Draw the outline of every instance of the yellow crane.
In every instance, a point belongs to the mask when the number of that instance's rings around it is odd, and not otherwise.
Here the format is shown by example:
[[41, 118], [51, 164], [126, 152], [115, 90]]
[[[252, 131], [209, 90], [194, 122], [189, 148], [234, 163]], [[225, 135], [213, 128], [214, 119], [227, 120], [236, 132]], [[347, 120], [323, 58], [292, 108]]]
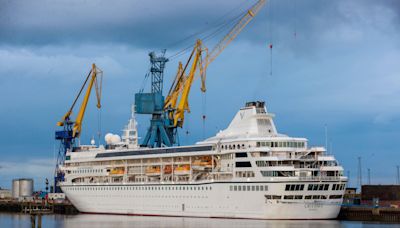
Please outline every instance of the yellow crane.
[[[63, 117], [57, 124], [59, 126], [73, 125], [72, 127], [72, 132], [68, 132], [68, 133], [64, 131], [68, 136], [74, 138], [79, 137], [81, 132], [83, 119], [85, 114], [86, 108], [92, 91], [93, 85], [95, 85], [95, 89], [97, 101], [97, 108], [100, 109], [101, 107], [102, 80], [103, 73], [93, 62], [92, 67], [81, 88], [72, 105], [68, 111]], [[72, 113], [76, 103], [85, 87], [88, 82], [88, 85], [81, 105], [75, 121], [70, 120]]]
[[[225, 36], [217, 44], [209, 53], [207, 48], [202, 46], [202, 40], [197, 40], [191, 53], [191, 54], [184, 67], [182, 67], [182, 63], [179, 62], [178, 70], [165, 101], [164, 110], [167, 111], [169, 119], [171, 119], [174, 127], [182, 127], [184, 122], [184, 116], [185, 112], [190, 112], [188, 101], [189, 93], [197, 71], [199, 71], [201, 79], [201, 91], [205, 93], [206, 89], [205, 83], [206, 77], [206, 71], [210, 63], [214, 61], [219, 54], [232, 42], [243, 29], [255, 16], [266, 2], [266, 0], [259, 0], [251, 7], [247, 11]], [[185, 73], [191, 61], [192, 63], [188, 74]], [[202, 52], [206, 53], [203, 58]]]

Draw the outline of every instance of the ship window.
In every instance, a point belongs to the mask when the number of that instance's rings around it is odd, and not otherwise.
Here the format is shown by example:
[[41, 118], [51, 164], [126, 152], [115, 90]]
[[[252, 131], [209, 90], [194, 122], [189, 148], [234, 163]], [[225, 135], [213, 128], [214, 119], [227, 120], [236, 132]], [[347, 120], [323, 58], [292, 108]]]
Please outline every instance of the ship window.
[[250, 191], [251, 186], [247, 186], [247, 191]]
[[255, 191], [255, 186], [252, 186], [252, 191]]
[[296, 185], [296, 191], [299, 191], [300, 189], [300, 185]]
[[290, 185], [290, 191], [294, 191], [295, 189], [295, 185]]
[[313, 191], [317, 191], [318, 189], [318, 185], [316, 184], [314, 185], [313, 186]]
[[285, 188], [285, 191], [289, 191], [290, 189], [290, 185], [287, 184]]
[[247, 161], [248, 162], [236, 162], [236, 167], [251, 167], [251, 163]]
[[237, 186], [234, 186], [234, 191], [237, 191]]
[[329, 189], [329, 184], [325, 184], [324, 187], [324, 189], [325, 191]]
[[312, 199], [320, 199], [320, 195], [314, 195], [313, 194]]
[[235, 156], [236, 158], [241, 157], [247, 157], [247, 153], [245, 152], [243, 153], [235, 153]]
[[276, 199], [275, 200], [279, 199], [279, 200], [283, 197], [279, 195], [272, 195], [272, 199]]
[[241, 186], [239, 184], [238, 188], [238, 191], [241, 191]]
[[308, 188], [309, 191], [313, 189], [313, 185], [311, 183], [310, 185], [309, 183]]
[[327, 196], [323, 195], [319, 196], [322, 198], [320, 199], [327, 199]]
[[319, 191], [323, 190], [324, 186], [325, 185], [320, 184], [319, 187]]
[[293, 199], [295, 197], [292, 195], [286, 195], [285, 194], [284, 199]]
[[329, 199], [341, 199], [342, 197], [342, 195], [331, 195], [330, 194]]
[[295, 195], [294, 199], [302, 199], [304, 197], [301, 195]]
[[259, 186], [256, 186], [256, 191], [259, 191]]
[[264, 186], [260, 186], [260, 191], [264, 191]]
[[313, 197], [311, 195], [307, 195], [306, 194], [305, 199], [311, 199]]

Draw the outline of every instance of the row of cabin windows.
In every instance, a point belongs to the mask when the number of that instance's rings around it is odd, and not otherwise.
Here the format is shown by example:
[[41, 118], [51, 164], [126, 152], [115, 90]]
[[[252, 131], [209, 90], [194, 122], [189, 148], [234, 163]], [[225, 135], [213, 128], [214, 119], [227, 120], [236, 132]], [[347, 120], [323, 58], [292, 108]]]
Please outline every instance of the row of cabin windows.
[[[304, 199], [308, 200], [307, 199], [340, 199], [344, 196], [340, 195], [328, 195], [330, 196], [324, 195], [306, 195], [305, 194]], [[286, 195], [284, 196], [283, 197], [283, 199], [290, 200], [299, 200], [303, 199], [303, 195]], [[268, 200], [278, 200], [282, 199], [282, 197], [283, 196], [278, 195], [265, 195], [265, 198]]]
[[243, 178], [250, 177], [255, 177], [255, 175], [253, 171], [236, 171], [236, 177], [245, 177]]
[[263, 177], [285, 177], [294, 176], [295, 174], [295, 172], [293, 171], [260, 171]]
[[82, 169], [78, 170], [73, 170], [72, 173], [92, 173], [103, 172], [103, 169]]
[[246, 152], [241, 152], [243, 153], [235, 153], [235, 157], [238, 158], [244, 157], [248, 157]]
[[265, 185], [232, 185], [234, 186], [230, 186], [229, 189], [231, 191], [268, 191], [268, 187], [267, 185], [263, 186]]
[[[309, 184], [308, 186], [308, 190], [311, 191], [325, 191], [329, 190], [329, 184]], [[299, 184], [296, 185], [288, 184], [285, 187], [285, 191], [300, 191], [304, 190], [304, 184], [299, 185]], [[342, 190], [345, 188], [345, 184], [333, 184], [332, 186], [332, 190]]]
[[302, 184], [287, 184], [285, 188], [285, 191], [302, 191], [304, 190], [304, 186], [306, 185]]
[[250, 162], [248, 161], [244, 161], [246, 162], [236, 162], [236, 167], [239, 168], [252, 167]]
[[332, 186], [332, 190], [344, 190], [345, 186], [345, 184], [333, 184]]
[[308, 186], [308, 190], [311, 191], [325, 191], [329, 189], [329, 184], [309, 184]]
[[150, 190], [194, 190], [201, 191], [208, 190], [212, 190], [212, 189], [211, 185], [210, 187], [206, 186], [207, 187], [201, 186], [187, 186], [189, 187], [183, 186], [176, 187], [166, 186], [161, 187], [159, 186], [118, 186], [120, 187], [112, 186], [99, 186], [93, 187], [79, 186], [77, 187], [72, 187], [71, 190], [95, 190], [93, 191], [100, 190]]
[[230, 145], [222, 145], [221, 148], [223, 150], [230, 150], [241, 149], [245, 149], [245, 144], [234, 144]]
[[262, 142], [257, 142], [256, 146], [259, 147], [271, 147], [269, 148], [283, 147], [288, 148], [286, 147], [295, 148], [304, 148], [305, 146], [305, 142], [295, 142], [291, 141], [275, 142], [269, 142], [264, 141]]

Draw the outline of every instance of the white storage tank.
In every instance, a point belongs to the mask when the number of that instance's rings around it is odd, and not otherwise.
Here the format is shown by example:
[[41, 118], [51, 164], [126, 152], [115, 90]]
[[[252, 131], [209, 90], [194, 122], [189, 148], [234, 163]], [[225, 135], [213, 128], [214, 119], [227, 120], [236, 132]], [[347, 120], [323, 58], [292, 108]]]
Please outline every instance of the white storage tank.
[[20, 198], [31, 197], [33, 196], [33, 179], [29, 179], [21, 178], [23, 179], [19, 179], [19, 196]]
[[13, 179], [12, 184], [12, 198], [19, 198], [19, 179]]

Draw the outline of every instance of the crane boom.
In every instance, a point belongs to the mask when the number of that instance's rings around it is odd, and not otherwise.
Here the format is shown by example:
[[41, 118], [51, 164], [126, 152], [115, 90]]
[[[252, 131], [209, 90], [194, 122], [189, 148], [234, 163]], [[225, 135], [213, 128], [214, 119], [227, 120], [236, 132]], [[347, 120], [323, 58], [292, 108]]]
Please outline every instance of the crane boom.
[[[102, 82], [102, 71], [97, 68], [95, 64], [92, 64], [92, 68], [85, 80], [80, 90], [71, 107], [68, 111], [63, 117], [62, 120], [57, 123], [58, 126], [64, 126], [73, 123], [72, 134], [73, 139], [80, 136], [81, 129], [82, 127], [82, 123], [88, 102], [92, 89], [93, 85], [95, 85], [96, 94], [97, 102], [97, 108], [101, 109], [101, 94], [102, 90], [101, 86]], [[88, 87], [85, 94], [77, 116], [75, 121], [73, 122], [70, 121], [70, 117], [72, 114], [73, 109], [83, 90], [88, 82], [89, 81]]]
[[210, 51], [206, 57], [205, 66], [205, 70], [209, 64], [214, 61], [217, 56], [234, 40], [243, 29], [256, 15], [264, 5], [266, 2], [266, 0], [260, 0], [252, 6], [239, 21], [239, 22], [235, 24], [232, 28], [214, 48]]
[[[164, 105], [164, 109], [168, 114], [169, 119], [171, 119], [174, 127], [183, 127], [184, 115], [185, 111], [190, 112], [188, 101], [188, 96], [197, 71], [198, 69], [201, 79], [201, 91], [205, 93], [206, 89], [205, 81], [206, 79], [206, 71], [209, 64], [215, 60], [218, 56], [238, 35], [243, 29], [255, 16], [266, 2], [266, 0], [259, 0], [259, 1], [246, 11], [246, 12], [240, 19], [217, 44], [210, 52], [203, 45], [201, 40], [197, 40], [189, 58], [184, 68], [182, 68], [182, 64], [180, 61], [177, 74], [167, 96]], [[185, 71], [192, 60], [190, 71], [186, 76]], [[203, 58], [202, 52], [205, 52], [205, 57]]]
[[178, 126], [181, 127], [183, 126], [184, 118], [184, 113], [185, 111], [189, 111], [188, 98], [195, 74], [197, 70], [202, 68], [202, 44], [201, 40], [197, 40], [195, 47], [192, 53], [192, 56], [194, 53], [194, 58], [191, 67], [190, 71], [183, 85], [181, 91], [182, 89], [180, 100], [174, 116], [174, 126]]

